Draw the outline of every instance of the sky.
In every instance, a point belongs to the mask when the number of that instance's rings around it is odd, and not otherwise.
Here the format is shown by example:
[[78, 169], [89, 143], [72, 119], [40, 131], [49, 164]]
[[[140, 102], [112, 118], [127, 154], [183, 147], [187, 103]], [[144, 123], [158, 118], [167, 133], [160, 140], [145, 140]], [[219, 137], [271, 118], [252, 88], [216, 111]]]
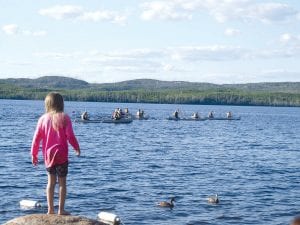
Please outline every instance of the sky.
[[42, 0], [0, 0], [0, 78], [37, 78], [43, 76], [65, 76], [83, 80], [93, 83], [108, 83], [142, 78], [170, 81], [206, 82], [219, 84], [232, 83], [276, 82], [300, 82], [300, 0], [159, 0]]

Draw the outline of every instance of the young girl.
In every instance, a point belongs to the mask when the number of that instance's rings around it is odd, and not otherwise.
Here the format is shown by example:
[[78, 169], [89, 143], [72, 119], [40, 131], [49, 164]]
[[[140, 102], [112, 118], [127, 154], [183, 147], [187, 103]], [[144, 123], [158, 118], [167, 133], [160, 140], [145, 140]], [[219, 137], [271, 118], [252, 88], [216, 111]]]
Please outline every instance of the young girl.
[[68, 215], [69, 213], [64, 209], [66, 194], [66, 178], [68, 171], [68, 142], [72, 145], [78, 157], [80, 154], [80, 148], [76, 138], [73, 132], [72, 124], [69, 116], [64, 113], [64, 104], [63, 97], [58, 93], [49, 93], [45, 99], [45, 107], [46, 113], [39, 118], [35, 133], [33, 138], [31, 150], [32, 162], [35, 167], [38, 163], [38, 153], [41, 140], [42, 142], [42, 150], [44, 161], [48, 175], [48, 182], [46, 191], [47, 195], [48, 209], [48, 214], [54, 214], [54, 191], [57, 177], [58, 178], [59, 188], [59, 204], [58, 215]]

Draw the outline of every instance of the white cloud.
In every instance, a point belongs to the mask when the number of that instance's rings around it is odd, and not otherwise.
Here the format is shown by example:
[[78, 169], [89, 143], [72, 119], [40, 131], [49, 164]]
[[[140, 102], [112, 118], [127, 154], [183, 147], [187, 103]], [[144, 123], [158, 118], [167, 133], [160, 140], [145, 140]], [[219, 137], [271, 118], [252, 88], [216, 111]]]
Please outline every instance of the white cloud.
[[174, 65], [166, 63], [163, 63], [163, 70], [169, 72], [167, 71], [171, 71], [175, 69]]
[[155, 50], [145, 49], [137, 49], [108, 52], [91, 51], [86, 56], [81, 59], [82, 65], [95, 68], [102, 71], [112, 73], [135, 74], [146, 75], [173, 74], [175, 73], [179, 75], [187, 72], [186, 68], [196, 68], [198, 63], [202, 61], [209, 61], [213, 62], [218, 61], [228, 61], [244, 59], [248, 56], [248, 51], [239, 47], [214, 45], [215, 46], [201, 46], [175, 47]]
[[192, 64], [196, 64], [200, 62], [210, 62], [247, 60], [262, 59], [300, 57], [300, 37], [290, 37], [290, 34], [283, 34], [281, 37], [282, 41], [287, 42], [293, 40], [296, 44], [289, 44], [279, 45], [275, 48], [253, 49], [243, 48], [239, 46], [219, 45], [204, 45], [171, 47], [160, 49], [142, 49], [116, 50], [108, 52], [102, 52], [95, 50], [84, 52], [77, 51], [73, 52], [37, 52], [33, 54], [35, 57], [53, 60], [65, 60], [72, 59], [77, 60], [85, 65], [91, 65], [125, 67], [125, 66], [132, 67], [158, 67], [165, 71], [177, 69], [177, 64], [183, 64], [187, 63]]
[[297, 17], [298, 11], [286, 4], [279, 3], [275, 3], [269, 2], [271, 3], [263, 3], [252, 6], [249, 9], [249, 17], [251, 17], [255, 19], [259, 19], [260, 21], [269, 23], [270, 22], [284, 22], [288, 20], [293, 17]]
[[101, 57], [84, 58], [83, 60], [83, 63], [88, 64], [100, 65], [105, 66], [109, 65], [112, 66], [132, 66], [132, 67], [141, 65], [145, 67], [155, 67], [159, 64], [156, 61], [134, 58], [119, 57], [117, 56], [114, 57], [110, 56], [103, 56]]
[[246, 1], [248, 0], [242, 1], [229, 1], [223, 0], [219, 2], [217, 1], [210, 1], [215, 3], [213, 4], [209, 4], [206, 6], [212, 16], [219, 22], [225, 22], [229, 20], [254, 21], [260, 21], [264, 23], [280, 22], [284, 22], [293, 17], [296, 18], [298, 11], [286, 4], [269, 2], [265, 3], [256, 3], [253, 1]]
[[163, 20], [174, 20], [191, 19], [192, 15], [191, 14], [184, 11], [180, 5], [175, 1], [156, 1], [152, 2], [146, 2], [140, 5], [142, 6], [143, 11], [140, 17], [144, 20], [156, 20], [154, 19]]
[[47, 32], [43, 30], [35, 31], [28, 30], [20, 28], [18, 25], [14, 24], [3, 25], [2, 30], [3, 30], [5, 34], [10, 35], [17, 35], [34, 36], [44, 36], [48, 33]]
[[120, 73], [128, 75], [131, 74], [138, 74], [145, 75], [151, 73], [157, 73], [158, 71], [157, 67], [152, 67], [137, 65], [132, 65], [128, 66], [126, 65], [122, 65], [116, 66], [118, 65], [111, 66], [113, 65], [108, 65], [103, 67], [103, 71], [106, 72]]
[[[229, 83], [236, 82], [249, 82], [250, 79], [262, 81], [275, 71], [263, 73], [254, 69], [241, 73], [235, 66], [228, 66], [232, 63], [248, 63], [249, 60], [255, 61], [256, 60], [286, 58], [300, 56], [300, 48], [285, 48], [285, 45], [275, 48], [257, 49], [245, 49], [238, 46], [215, 45], [209, 46], [186, 46], [172, 47], [161, 49], [127, 49], [115, 51], [103, 52], [95, 50], [84, 52], [52, 52], [36, 53], [33, 55], [42, 61], [39, 62], [49, 65], [49, 72], [59, 74], [76, 72], [77, 75], [85, 74], [86, 80], [86, 74], [90, 72], [101, 77], [101, 82], [124, 80], [142, 78], [148, 78], [170, 80], [195, 80], [219, 83], [220, 81]], [[57, 65], [58, 60], [65, 63], [59, 69], [50, 65]], [[290, 79], [294, 76], [292, 73]], [[81, 67], [76, 71], [75, 69]]]
[[294, 35], [289, 33], [285, 33], [281, 35], [279, 39], [280, 42], [285, 45], [288, 45], [296, 47], [296, 46], [300, 47], [300, 35]]
[[214, 45], [212, 46], [195, 46], [179, 47], [170, 49], [172, 53], [171, 56], [173, 59], [182, 60], [193, 62], [202, 61], [218, 61], [237, 60], [241, 59], [246, 58], [248, 57], [249, 51], [245, 49], [243, 49], [239, 47], [233, 46]]
[[37, 53], [33, 53], [33, 56], [40, 58], [55, 60], [70, 59], [77, 59], [83, 54], [80, 52], [63, 53], [59, 52], [35, 52]]
[[300, 57], [300, 46], [286, 46], [284, 47], [280, 47], [272, 49], [267, 49], [257, 50], [257, 51], [253, 53], [252, 58], [255, 59], [259, 58], [264, 59], [287, 58], [296, 58]]
[[52, 64], [58, 61], [62, 61], [78, 65], [82, 65], [83, 68], [94, 68], [95, 71], [99, 71], [112, 73], [113, 72], [117, 73], [130, 74], [145, 74], [156, 73], [165, 69], [166, 69], [165, 65], [160, 61], [165, 57], [165, 50], [136, 49], [119, 51], [105, 52], [99, 52], [98, 50], [94, 50], [86, 52], [37, 52], [32, 55], [46, 62]]
[[240, 33], [240, 30], [232, 28], [227, 28], [224, 32], [225, 35], [228, 36], [236, 36], [240, 35], [241, 31]]
[[81, 20], [88, 21], [98, 22], [101, 21], [110, 21], [114, 23], [120, 24], [124, 24], [126, 20], [127, 19], [125, 15], [121, 15], [117, 12], [104, 10], [104, 11], [85, 12], [79, 17]]
[[82, 63], [85, 65], [89, 65], [93, 67], [96, 67], [105, 72], [110, 72], [126, 74], [126, 75], [133, 74], [139, 74], [144, 76], [148, 74], [157, 74], [161, 71], [171, 70], [171, 66], [161, 62], [168, 57], [167, 52], [164, 50], [137, 49], [131, 49], [133, 50], [128, 50], [108, 52], [103, 53], [95, 51], [90, 52], [90, 55], [82, 59]]
[[114, 23], [120, 24], [124, 25], [127, 19], [127, 15], [123, 14], [119, 13], [121, 12], [106, 10], [88, 11], [84, 9], [80, 6], [74, 5], [57, 5], [52, 7], [39, 10], [39, 14], [45, 16], [59, 20], [69, 19], [72, 20], [91, 21], [95, 22], [108, 21]]
[[271, 48], [263, 50], [259, 52], [258, 51], [257, 57], [270, 58], [296, 58], [300, 57], [300, 35], [297, 35], [289, 33], [284, 33], [279, 36], [279, 37], [277, 41], [277, 47], [275, 48]]
[[[190, 73], [194, 74], [197, 69], [200, 62], [213, 62], [239, 60], [248, 57], [249, 51], [240, 47], [215, 45], [213, 46], [193, 46], [173, 47], [162, 49], [153, 50], [147, 49], [137, 49], [109, 52], [104, 52], [92, 51], [88, 53], [88, 55], [81, 60], [83, 67], [94, 68], [104, 73], [102, 74], [122, 74], [129, 80], [128, 76], [135, 74], [135, 76], [149, 77], [156, 79], [162, 79], [171, 76], [175, 79], [182, 79], [182, 75]], [[193, 74], [191, 78], [192, 80], [194, 75]]]
[[147, 59], [160, 58], [165, 56], [166, 54], [167, 53], [163, 50], [147, 49], [130, 49], [132, 50], [124, 51], [115, 51], [110, 53], [111, 56], [118, 56], [132, 58], [138, 58], [136, 59], [142, 58]]
[[44, 16], [48, 16], [50, 17], [58, 20], [67, 19], [77, 18], [82, 15], [83, 11], [83, 10], [80, 6], [72, 5], [57, 5], [49, 8], [41, 9], [39, 10], [39, 14]]
[[247, 17], [247, 13], [246, 12], [250, 4], [248, 0], [218, 0], [206, 0], [205, 3], [204, 7], [213, 18], [217, 21], [221, 23], [223, 23], [229, 20], [240, 20], [245, 21]]
[[260, 21], [264, 23], [281, 22], [285, 22], [292, 18], [299, 18], [299, 12], [287, 4], [271, 2], [255, 3], [257, 2], [246, 0], [161, 0], [159, 1], [148, 1], [141, 4], [142, 11], [141, 18], [145, 20], [169, 20], [192, 19], [193, 15], [199, 13], [207, 13], [220, 23], [223, 23], [229, 20], [250, 21]]
[[2, 31], [3, 30], [5, 34], [10, 35], [15, 35], [19, 32], [19, 28], [18, 25], [14, 24], [8, 24], [6, 25], [5, 25], [2, 27]]
[[286, 34], [282, 34], [280, 37], [280, 42], [285, 43], [289, 42], [294, 39], [293, 35], [292, 35], [288, 33], [284, 33]]
[[111, 62], [126, 61], [126, 63], [128, 63], [136, 61], [146, 61], [159, 60], [164, 57], [165, 57], [167, 53], [163, 50], [138, 49], [132, 49], [130, 50], [118, 51], [114, 51], [106, 53], [104, 53], [96, 51], [92, 51], [89, 53], [89, 57], [84, 59], [84, 62], [88, 63], [101, 62]]
[[126, 57], [119, 55], [111, 56], [113, 55], [102, 55], [104, 56], [88, 57], [83, 59], [82, 62], [85, 64], [94, 66], [98, 66], [106, 68], [107, 68], [111, 69], [109, 70], [118, 69], [119, 72], [122, 69], [126, 71], [130, 70], [127, 68], [130, 68], [131, 72], [133, 72], [135, 67], [135, 71], [143, 72], [143, 70], [146, 72], [150, 70], [153, 71], [153, 69], [157, 70], [157, 68], [161, 67], [161, 63], [157, 60], [153, 60], [144, 58], [130, 57]]

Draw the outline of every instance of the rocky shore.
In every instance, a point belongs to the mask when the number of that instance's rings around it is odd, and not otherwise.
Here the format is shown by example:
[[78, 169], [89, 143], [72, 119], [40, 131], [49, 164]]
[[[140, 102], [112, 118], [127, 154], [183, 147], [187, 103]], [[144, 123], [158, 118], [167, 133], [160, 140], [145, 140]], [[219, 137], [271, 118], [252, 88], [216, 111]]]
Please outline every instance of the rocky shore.
[[40, 214], [32, 214], [13, 219], [5, 223], [4, 225], [107, 225], [96, 220], [94, 220], [79, 216], [61, 216], [53, 214], [54, 215]]

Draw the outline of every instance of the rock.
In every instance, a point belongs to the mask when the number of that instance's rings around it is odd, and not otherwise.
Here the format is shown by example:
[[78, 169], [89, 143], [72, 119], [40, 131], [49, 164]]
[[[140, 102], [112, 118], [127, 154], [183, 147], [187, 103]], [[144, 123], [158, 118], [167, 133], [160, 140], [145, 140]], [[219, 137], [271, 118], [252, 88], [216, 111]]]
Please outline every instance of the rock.
[[53, 215], [41, 214], [30, 214], [32, 215], [21, 216], [23, 217], [16, 218], [5, 223], [4, 225], [72, 225], [105, 225], [105, 224], [98, 221], [79, 216], [62, 216], [54, 214]]

